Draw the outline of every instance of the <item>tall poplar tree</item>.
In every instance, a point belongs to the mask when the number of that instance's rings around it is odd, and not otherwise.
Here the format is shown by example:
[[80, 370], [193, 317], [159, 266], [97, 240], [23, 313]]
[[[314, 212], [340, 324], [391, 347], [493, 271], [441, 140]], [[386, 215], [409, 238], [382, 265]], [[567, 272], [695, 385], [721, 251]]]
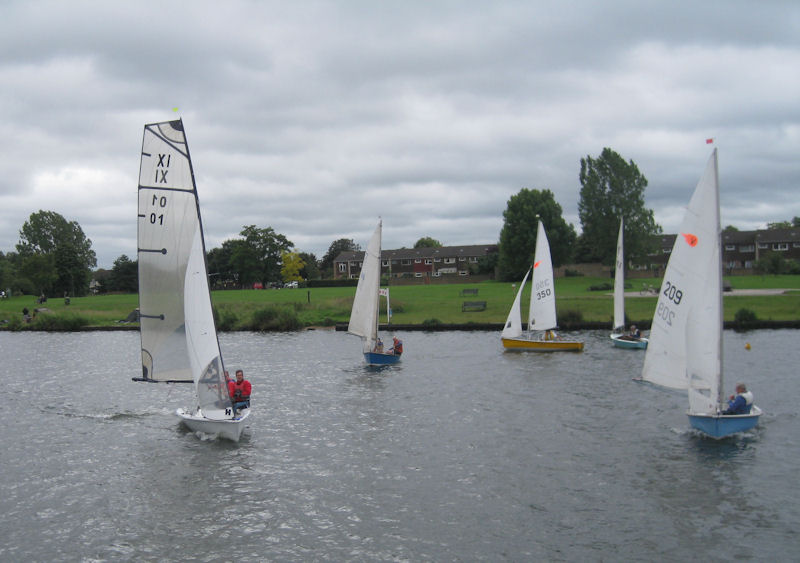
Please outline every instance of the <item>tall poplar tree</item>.
[[581, 189], [578, 207], [582, 230], [578, 260], [585, 262], [600, 262], [611, 265], [615, 260], [616, 242], [620, 220], [624, 218], [624, 228], [626, 260], [646, 256], [652, 247], [655, 235], [661, 234], [661, 227], [655, 222], [652, 210], [645, 208], [644, 193], [648, 183], [632, 160], [627, 162], [617, 153], [609, 148], [604, 148], [599, 158], [594, 159], [590, 156], [581, 159], [580, 176]]

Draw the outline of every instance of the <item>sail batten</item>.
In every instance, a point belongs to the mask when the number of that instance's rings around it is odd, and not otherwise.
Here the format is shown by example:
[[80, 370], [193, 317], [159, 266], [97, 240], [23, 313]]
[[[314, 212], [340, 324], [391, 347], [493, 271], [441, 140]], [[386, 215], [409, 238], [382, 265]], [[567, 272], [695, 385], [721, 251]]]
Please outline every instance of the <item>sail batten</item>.
[[614, 293], [614, 330], [623, 331], [625, 327], [624, 278], [624, 258], [623, 221], [621, 218], [618, 236], [615, 266]]

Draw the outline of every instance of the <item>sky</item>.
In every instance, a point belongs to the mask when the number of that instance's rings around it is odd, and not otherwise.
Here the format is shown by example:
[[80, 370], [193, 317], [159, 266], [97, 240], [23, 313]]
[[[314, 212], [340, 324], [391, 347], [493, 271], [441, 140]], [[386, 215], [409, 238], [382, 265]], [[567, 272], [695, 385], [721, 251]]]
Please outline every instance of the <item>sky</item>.
[[552, 190], [567, 219], [579, 233], [580, 160], [609, 147], [636, 165], [648, 181], [644, 201], [666, 233], [676, 232], [691, 194], [714, 147], [719, 149], [722, 223], [747, 231], [800, 215], [800, 3], [795, 0], [551, 1], [205, 1], [139, 0], [135, 2], [4, 0], [0, 9], [0, 252], [14, 251], [23, 223], [37, 210], [53, 211], [80, 225], [97, 255], [98, 267], [110, 269], [121, 254], [136, 258], [137, 181], [144, 124], [182, 117], [192, 156], [208, 250], [238, 236], [243, 226], [271, 227], [303, 251], [321, 258], [336, 239], [350, 238], [363, 247], [382, 216], [384, 249], [412, 247], [419, 238], [430, 236], [446, 245], [497, 243], [508, 199], [523, 188]]

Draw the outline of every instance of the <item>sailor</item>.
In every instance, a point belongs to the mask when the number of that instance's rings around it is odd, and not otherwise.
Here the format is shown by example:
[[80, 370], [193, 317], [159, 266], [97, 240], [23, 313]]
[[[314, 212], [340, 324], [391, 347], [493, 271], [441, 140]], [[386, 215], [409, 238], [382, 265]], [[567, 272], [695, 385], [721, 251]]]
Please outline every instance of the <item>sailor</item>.
[[736, 395], [730, 395], [729, 406], [722, 414], [729, 415], [734, 415], [749, 414], [753, 403], [753, 393], [748, 391], [744, 383], [738, 383], [736, 386]]
[[390, 350], [394, 355], [398, 356], [402, 355], [403, 351], [403, 345], [402, 340], [398, 339], [397, 337], [393, 337], [393, 345]]
[[378, 337], [375, 345], [373, 351], [376, 353], [380, 353], [380, 354], [384, 353], [384, 345], [380, 337]]
[[635, 325], [631, 325], [630, 332], [630, 337], [634, 338], [635, 339], [640, 339], [641, 337], [641, 333], [637, 326]]
[[233, 403], [234, 409], [237, 410], [250, 407], [251, 383], [243, 378], [243, 370], [240, 369], [235, 371], [235, 381], [228, 378], [228, 375], [226, 371], [226, 378], [228, 382], [228, 389], [230, 397]]

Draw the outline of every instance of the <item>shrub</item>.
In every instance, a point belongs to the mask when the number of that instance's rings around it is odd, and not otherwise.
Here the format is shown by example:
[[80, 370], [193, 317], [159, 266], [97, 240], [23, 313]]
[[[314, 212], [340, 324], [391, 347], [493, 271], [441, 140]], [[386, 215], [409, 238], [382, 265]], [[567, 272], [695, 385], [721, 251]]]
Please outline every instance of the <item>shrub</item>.
[[607, 282], [603, 282], [605, 283], [589, 286], [588, 290], [591, 291], [610, 291], [614, 289], [613, 284]]
[[579, 323], [583, 321], [583, 315], [581, 311], [577, 310], [566, 310], [559, 313], [558, 316], [558, 325], [568, 325], [575, 324]]
[[89, 325], [89, 321], [87, 318], [73, 314], [39, 314], [32, 324], [27, 325], [27, 328], [46, 331], [62, 331], [67, 332], [80, 330], [81, 328]]
[[292, 331], [302, 329], [302, 325], [296, 312], [293, 307], [279, 306], [270, 306], [254, 311], [250, 323], [243, 327], [247, 330], [251, 330], [264, 332], [269, 331]]
[[422, 323], [423, 326], [428, 327], [434, 327], [442, 325], [442, 321], [436, 318], [431, 318], [429, 319], [425, 319]]
[[219, 331], [231, 331], [236, 330], [237, 325], [239, 322], [237, 315], [232, 311], [225, 309], [220, 310], [216, 307], [213, 307], [213, 313], [216, 326]]
[[735, 314], [734, 319], [737, 324], [748, 323], [757, 321], [757, 317], [755, 312], [747, 308], [743, 308], [738, 310]]
[[583, 277], [584, 275], [583, 273], [577, 270], [565, 269], [564, 272], [564, 276], [567, 277]]

